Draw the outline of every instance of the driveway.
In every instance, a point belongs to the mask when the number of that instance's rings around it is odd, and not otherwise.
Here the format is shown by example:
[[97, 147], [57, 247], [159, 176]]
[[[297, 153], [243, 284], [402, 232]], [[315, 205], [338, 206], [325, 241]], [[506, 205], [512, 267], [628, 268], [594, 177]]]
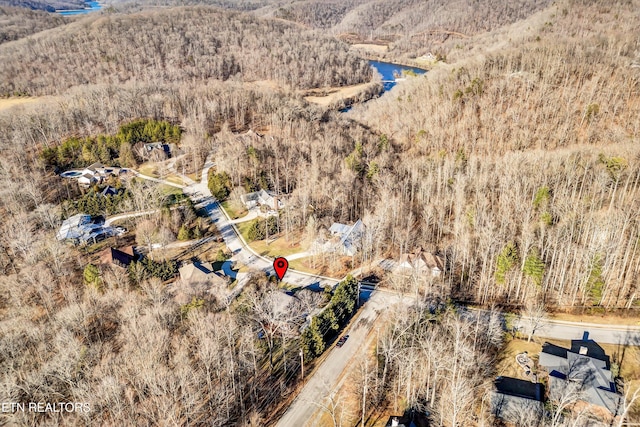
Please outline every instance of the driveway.
[[[214, 165], [210, 155], [205, 164], [202, 173], [201, 181], [192, 185], [183, 188], [184, 193], [197, 200], [198, 193], [204, 196], [199, 198], [198, 205], [204, 209], [221, 234], [227, 246], [233, 255], [231, 260], [245, 265], [254, 270], [263, 271], [269, 275], [276, 275], [273, 266], [273, 260], [259, 255], [252, 250], [240, 236], [229, 217], [227, 217], [219, 203], [213, 197], [207, 185], [208, 170]], [[289, 269], [283, 279], [288, 283], [297, 287], [320, 286], [334, 286], [341, 280], [333, 278], [311, 274]], [[240, 292], [247, 280], [239, 280], [239, 284], [234, 289], [236, 295]]]

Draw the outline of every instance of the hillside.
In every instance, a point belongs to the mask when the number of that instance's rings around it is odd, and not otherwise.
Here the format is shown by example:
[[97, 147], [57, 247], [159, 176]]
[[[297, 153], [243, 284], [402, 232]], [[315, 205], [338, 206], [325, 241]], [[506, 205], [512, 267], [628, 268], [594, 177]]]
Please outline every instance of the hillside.
[[58, 9], [79, 9], [83, 7], [85, 2], [82, 0], [0, 0], [0, 7], [5, 6], [25, 8], [27, 10], [40, 10], [50, 12], [52, 12]]
[[66, 24], [70, 21], [61, 16], [23, 8], [13, 7], [0, 7], [0, 44], [19, 39], [38, 32]]
[[[339, 291], [308, 294], [280, 311], [275, 306], [285, 287], [251, 264], [252, 255], [232, 259], [248, 283], [233, 297], [240, 280], [213, 286], [179, 280], [178, 268], [197, 259], [219, 265], [233, 254], [220, 238], [221, 216], [210, 216], [218, 201], [184, 197], [168, 178], [199, 180], [207, 157], [216, 163], [205, 180], [233, 215], [242, 194], [262, 190], [272, 191], [285, 207], [242, 225], [255, 248], [307, 255], [330, 238], [332, 223], [365, 224], [354, 255], [344, 256], [336, 248], [291, 260], [291, 266], [321, 266], [344, 272], [363, 266], [381, 278], [381, 286], [423, 299], [410, 309], [407, 297], [394, 307], [381, 291], [382, 305], [365, 305], [379, 320], [350, 322], [368, 340], [340, 378], [349, 397], [333, 406], [343, 425], [357, 425], [407, 411], [428, 413], [430, 425], [496, 425], [488, 400], [507, 339], [504, 330], [511, 313], [530, 306], [541, 310], [633, 314], [639, 309], [640, 244], [640, 0], [548, 1], [330, 1], [212, 0], [219, 7], [244, 9], [232, 11], [205, 6], [146, 9], [145, 2], [115, 5], [115, 11], [78, 18], [48, 29], [20, 27], [13, 40], [0, 45], [0, 95], [27, 94], [0, 111], [0, 215], [0, 396], [3, 402], [90, 402], [90, 412], [40, 414], [31, 412], [0, 412], [0, 425], [272, 425], [296, 393], [304, 372], [306, 381], [338, 338], [360, 298], [353, 280]], [[345, 113], [305, 101], [306, 88], [330, 88], [371, 81], [371, 68], [336, 37], [390, 42], [387, 57], [402, 60], [429, 52], [445, 57], [423, 76], [408, 76], [390, 91]], [[88, 211], [103, 216], [129, 211], [144, 214], [121, 221], [124, 234], [78, 245], [55, 238], [62, 221], [74, 213]], [[166, 178], [165, 186], [125, 173], [86, 188], [56, 173], [99, 161], [114, 170], [124, 166]], [[404, 254], [419, 248], [443, 258], [439, 276], [417, 271], [410, 276], [376, 267], [378, 259], [393, 267]], [[102, 264], [102, 249], [134, 245], [144, 261], [128, 266]], [[592, 417], [550, 404], [543, 425], [558, 413], [563, 423], [592, 424]], [[164, 152], [147, 155], [145, 142], [174, 142], [181, 153], [167, 160]], [[636, 362], [621, 344], [610, 360], [624, 372]], [[458, 304], [500, 309], [476, 318]], [[302, 328], [306, 313], [318, 313]]]
[[[352, 116], [396, 142], [401, 160], [394, 173], [380, 179], [389, 194], [395, 194], [401, 211], [412, 212], [411, 223], [422, 231], [406, 238], [409, 247], [425, 240], [447, 249], [461, 277], [467, 277], [458, 290], [484, 302], [499, 300], [512, 303], [537, 295], [560, 306], [597, 304], [627, 306], [636, 300], [637, 261], [640, 257], [637, 247], [639, 157], [640, 71], [639, 44], [636, 31], [640, 22], [637, 2], [581, 4], [568, 1], [549, 11], [547, 21], [539, 22], [539, 15], [501, 32], [501, 37], [483, 37], [456, 55], [460, 61], [436, 68], [423, 78], [411, 79], [386, 96], [355, 109]], [[523, 266], [532, 261], [541, 261], [535, 277]], [[511, 247], [516, 249], [512, 260], [505, 261]]]
[[355, 84], [371, 80], [371, 71], [367, 63], [348, 52], [348, 46], [338, 41], [281, 21], [260, 19], [234, 12], [224, 12], [216, 9], [199, 7], [167, 9], [148, 11], [130, 15], [91, 16], [70, 25], [38, 34], [32, 38], [0, 47], [0, 94], [25, 93], [35, 95], [60, 93], [71, 86], [93, 83], [156, 82], [181, 82], [187, 84], [210, 79], [272, 80], [285, 87], [306, 88]]

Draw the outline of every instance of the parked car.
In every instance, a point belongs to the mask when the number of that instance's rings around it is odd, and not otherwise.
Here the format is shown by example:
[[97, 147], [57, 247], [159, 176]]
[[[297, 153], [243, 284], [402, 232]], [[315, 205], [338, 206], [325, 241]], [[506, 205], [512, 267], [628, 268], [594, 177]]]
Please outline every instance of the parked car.
[[344, 335], [344, 336], [340, 338], [336, 344], [337, 347], [342, 347], [345, 343], [349, 337], [349, 335]]

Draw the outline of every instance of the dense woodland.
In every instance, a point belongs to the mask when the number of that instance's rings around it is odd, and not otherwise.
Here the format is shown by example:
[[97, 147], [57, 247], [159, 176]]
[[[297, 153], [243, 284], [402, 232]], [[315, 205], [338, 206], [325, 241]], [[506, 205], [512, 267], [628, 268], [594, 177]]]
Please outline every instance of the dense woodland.
[[[372, 73], [366, 61], [348, 53], [348, 45], [311, 31], [301, 31], [295, 26], [281, 21], [256, 19], [249, 15], [206, 8], [185, 8], [126, 15], [91, 17], [56, 30], [0, 47], [0, 91], [3, 95], [20, 94], [37, 95], [59, 93], [70, 87], [87, 83], [178, 82], [189, 85], [211, 79], [226, 80], [233, 78], [245, 81], [271, 80], [282, 86], [294, 88], [308, 88], [349, 85], [369, 81]], [[9, 59], [21, 57], [19, 62]]]
[[[58, 9], [80, 9], [84, 7], [85, 3], [83, 0], [11, 0], [0, 0], [0, 6], [9, 6], [52, 12]], [[42, 20], [47, 20], [43, 16]]]
[[70, 21], [62, 16], [16, 7], [0, 7], [0, 44], [22, 38], [32, 34], [62, 25]]
[[[299, 373], [297, 349], [300, 330], [291, 326], [308, 307], [291, 307], [287, 314], [274, 310], [274, 287], [258, 274], [234, 304], [177, 301], [161, 281], [149, 274], [108, 273], [96, 287], [86, 283], [87, 254], [55, 240], [54, 234], [63, 217], [93, 197], [70, 192], [52, 170], [85, 165], [94, 160], [122, 161], [121, 128], [150, 119], [181, 127], [166, 138], [178, 140], [193, 173], [213, 150], [223, 195], [234, 199], [241, 191], [264, 188], [286, 196], [290, 207], [278, 220], [277, 230], [311, 239], [336, 221], [349, 222], [362, 218], [367, 227], [363, 247], [355, 262], [392, 258], [419, 246], [446, 256], [445, 278], [410, 283], [389, 279], [396, 289], [424, 292], [439, 300], [456, 299], [483, 305], [521, 306], [525, 301], [540, 301], [550, 309], [575, 307], [636, 308], [640, 265], [639, 183], [640, 7], [637, 1], [564, 1], [533, 15], [548, 3], [530, 2], [493, 8], [491, 3], [447, 2], [436, 15], [422, 11], [436, 3], [408, 3], [391, 11], [385, 3], [335, 2], [325, 9], [305, 2], [288, 5], [241, 3], [252, 15], [201, 6], [86, 17], [46, 31], [20, 29], [12, 34], [23, 39], [0, 44], [0, 86], [3, 94], [56, 95], [0, 112], [0, 210], [4, 217], [0, 239], [0, 391], [3, 401], [94, 401], [91, 413], [53, 416], [45, 422], [73, 425], [82, 423], [175, 425], [267, 423], [277, 403], [292, 390]], [[469, 319], [449, 308], [434, 312], [421, 305], [414, 311], [401, 310], [380, 333], [375, 366], [364, 360], [357, 376], [375, 389], [353, 380], [355, 396], [361, 389], [365, 410], [403, 402], [408, 407], [430, 411], [433, 425], [468, 425], [489, 418], [481, 397], [502, 340], [497, 318]], [[387, 94], [344, 113], [308, 104], [294, 89], [370, 82], [371, 69], [343, 43], [281, 18], [338, 32], [359, 31], [368, 39], [397, 33], [398, 58], [413, 51], [413, 42], [428, 38], [415, 53], [433, 43], [447, 59], [424, 77], [410, 78]], [[126, 197], [133, 210], [159, 207], [163, 201], [157, 187], [132, 188]], [[179, 234], [187, 213], [139, 222], [140, 242], [146, 228]], [[312, 342], [334, 324], [321, 316], [303, 339]], [[434, 25], [478, 36], [453, 39], [427, 33]], [[4, 420], [27, 424], [43, 422], [36, 413]], [[306, 345], [307, 356], [318, 354], [313, 344]], [[255, 84], [255, 80], [272, 80], [276, 85]]]

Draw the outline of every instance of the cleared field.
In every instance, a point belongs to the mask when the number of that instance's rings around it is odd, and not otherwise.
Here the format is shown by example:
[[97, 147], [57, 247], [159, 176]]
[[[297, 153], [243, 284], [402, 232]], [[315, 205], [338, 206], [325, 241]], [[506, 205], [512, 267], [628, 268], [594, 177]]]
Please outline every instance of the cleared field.
[[41, 100], [41, 97], [21, 97], [19, 98], [0, 98], [0, 111], [8, 109], [17, 105], [23, 105], [37, 102]]
[[353, 49], [357, 49], [374, 52], [377, 53], [384, 53], [388, 51], [388, 46], [386, 45], [373, 44], [361, 43], [357, 43], [359, 44], [354, 44], [350, 47]]
[[348, 86], [340, 88], [328, 88], [323, 92], [328, 94], [327, 95], [321, 96], [317, 96], [313, 95], [307, 96], [303, 98], [309, 102], [324, 106], [327, 106], [334, 102], [343, 98], [349, 98], [354, 96], [363, 91], [370, 83], [364, 83], [358, 85]]

